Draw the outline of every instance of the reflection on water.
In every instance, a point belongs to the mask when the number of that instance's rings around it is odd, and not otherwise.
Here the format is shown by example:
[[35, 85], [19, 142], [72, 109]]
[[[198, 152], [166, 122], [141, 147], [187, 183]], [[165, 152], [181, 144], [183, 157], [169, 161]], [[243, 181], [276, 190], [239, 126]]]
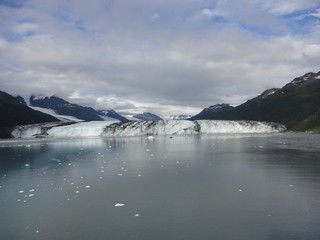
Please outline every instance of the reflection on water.
[[0, 141], [0, 239], [162, 239], [320, 239], [320, 135], [282, 134], [265, 135], [250, 135], [184, 136], [145, 138], [106, 138], [22, 141]]

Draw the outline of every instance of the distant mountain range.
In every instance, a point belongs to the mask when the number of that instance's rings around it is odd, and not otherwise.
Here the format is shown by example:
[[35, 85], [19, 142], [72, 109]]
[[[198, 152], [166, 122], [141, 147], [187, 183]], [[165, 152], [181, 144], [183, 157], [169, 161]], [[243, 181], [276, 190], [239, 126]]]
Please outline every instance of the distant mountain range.
[[0, 138], [10, 138], [10, 128], [18, 125], [22, 125], [38, 123], [49, 122], [56, 122], [60, 120], [50, 115], [31, 109], [24, 104], [20, 103], [17, 99], [10, 95], [4, 92], [0, 91]]
[[221, 108], [204, 110], [190, 119], [192, 120], [203, 119], [232, 120], [247, 120], [264, 121], [281, 123], [287, 126], [288, 129], [294, 131], [303, 131], [320, 132], [320, 72], [316, 73], [310, 72], [302, 76], [294, 79], [292, 81], [281, 88], [275, 88], [266, 90], [260, 95], [236, 107], [224, 106]]
[[143, 112], [145, 113], [133, 115], [134, 118], [145, 121], [158, 120], [162, 120], [162, 118], [161, 118], [155, 114], [148, 112]]
[[[100, 121], [109, 120], [113, 120], [128, 121], [126, 118], [117, 113], [113, 110], [96, 110], [90, 107], [86, 107], [76, 104], [71, 103], [63, 99], [56, 96], [34, 96], [34, 95], [29, 98], [30, 106], [42, 108], [49, 109], [53, 110], [56, 114], [75, 117], [75, 118], [86, 121]], [[25, 98], [18, 96], [16, 98], [20, 103], [26, 104]]]

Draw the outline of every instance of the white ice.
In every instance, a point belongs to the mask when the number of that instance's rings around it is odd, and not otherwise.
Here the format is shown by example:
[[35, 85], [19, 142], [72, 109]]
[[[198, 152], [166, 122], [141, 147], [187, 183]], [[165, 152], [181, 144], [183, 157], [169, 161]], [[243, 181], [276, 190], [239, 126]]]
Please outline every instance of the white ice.
[[43, 134], [43, 128], [45, 127], [49, 128], [46, 132], [48, 137], [90, 137], [105, 136], [109, 137], [124, 136], [148, 136], [147, 139], [152, 140], [157, 135], [180, 135], [203, 134], [230, 133], [272, 133], [284, 131], [286, 130], [283, 125], [264, 122], [246, 121], [233, 121], [211, 120], [200, 120], [196, 121], [180, 120], [164, 120], [160, 121], [141, 121], [121, 123], [118, 121], [103, 121], [81, 122], [69, 125], [61, 126], [57, 126], [57, 123], [40, 124], [36, 125], [20, 126], [16, 127], [12, 133], [13, 136], [17, 138], [30, 138], [34, 137], [38, 134]]
[[126, 204], [121, 203], [117, 203], [116, 202], [115, 207], [122, 207]]
[[110, 122], [104, 121], [94, 121], [90, 122], [83, 122], [75, 124], [64, 126], [57, 127], [49, 129], [47, 133], [49, 137], [91, 137], [100, 136], [103, 130], [106, 126], [116, 122], [119, 122], [117, 121], [108, 121]]
[[30, 106], [29, 107], [31, 108], [38, 111], [45, 113], [54, 117], [60, 120], [60, 121], [67, 122], [79, 122], [84, 121], [73, 116], [64, 115], [60, 115], [55, 112], [54, 110], [45, 108]]

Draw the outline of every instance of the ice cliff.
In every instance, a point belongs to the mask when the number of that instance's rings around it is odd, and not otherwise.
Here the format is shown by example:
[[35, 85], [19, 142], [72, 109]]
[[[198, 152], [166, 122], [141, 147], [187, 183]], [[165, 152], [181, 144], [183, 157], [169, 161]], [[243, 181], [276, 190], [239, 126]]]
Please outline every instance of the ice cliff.
[[51, 124], [41, 124], [15, 127], [11, 135], [16, 138], [52, 137], [88, 137], [103, 136], [107, 137], [126, 136], [168, 135], [179, 135], [202, 134], [229, 133], [268, 133], [281, 132], [287, 129], [281, 124], [263, 122], [247, 121], [231, 121], [209, 120], [199, 120], [195, 121], [181, 120], [162, 120], [160, 121], [139, 121], [117, 122], [103, 122], [99, 121], [95, 122], [81, 122], [67, 125]]

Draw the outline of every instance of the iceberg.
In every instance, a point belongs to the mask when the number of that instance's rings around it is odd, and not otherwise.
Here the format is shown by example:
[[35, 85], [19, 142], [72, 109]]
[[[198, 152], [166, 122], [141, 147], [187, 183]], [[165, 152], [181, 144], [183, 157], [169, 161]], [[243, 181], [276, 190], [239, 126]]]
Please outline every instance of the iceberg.
[[58, 138], [63, 137], [95, 137], [102, 136], [109, 137], [144, 136], [167, 135], [186, 135], [205, 134], [228, 133], [273, 133], [286, 131], [285, 126], [275, 123], [248, 121], [207, 120], [197, 120], [193, 121], [185, 120], [162, 120], [158, 121], [130, 121], [126, 122], [112, 121], [103, 121], [81, 122], [65, 124], [53, 123], [29, 125], [16, 127], [11, 134], [16, 138], [52, 137]]

